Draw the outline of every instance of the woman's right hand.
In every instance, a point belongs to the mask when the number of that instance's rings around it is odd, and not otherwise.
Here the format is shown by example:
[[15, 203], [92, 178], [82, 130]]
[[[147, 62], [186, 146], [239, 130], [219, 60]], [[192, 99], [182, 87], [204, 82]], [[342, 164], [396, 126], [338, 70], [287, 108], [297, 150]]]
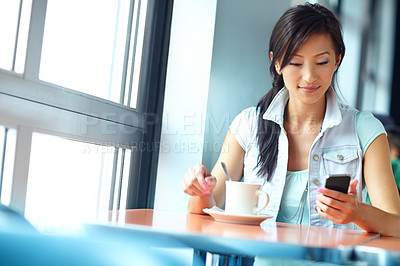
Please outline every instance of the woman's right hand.
[[211, 175], [204, 165], [198, 164], [193, 167], [189, 167], [187, 172], [181, 182], [182, 190], [187, 194], [191, 196], [198, 196], [209, 195], [216, 185], [216, 178]]

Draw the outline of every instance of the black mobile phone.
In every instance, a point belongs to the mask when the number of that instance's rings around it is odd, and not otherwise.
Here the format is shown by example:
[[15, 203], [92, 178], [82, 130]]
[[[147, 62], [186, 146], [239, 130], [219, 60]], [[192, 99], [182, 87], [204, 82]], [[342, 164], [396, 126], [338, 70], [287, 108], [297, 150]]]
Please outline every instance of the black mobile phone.
[[349, 175], [343, 174], [338, 174], [334, 175], [327, 175], [326, 179], [325, 188], [326, 188], [338, 191], [347, 194], [351, 178]]

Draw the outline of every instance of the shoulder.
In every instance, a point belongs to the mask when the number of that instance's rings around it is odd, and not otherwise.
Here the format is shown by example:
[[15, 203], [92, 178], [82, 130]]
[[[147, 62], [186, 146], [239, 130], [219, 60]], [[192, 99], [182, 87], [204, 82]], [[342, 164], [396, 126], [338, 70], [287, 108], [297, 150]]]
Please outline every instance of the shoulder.
[[257, 127], [258, 109], [255, 107], [249, 107], [240, 112], [233, 120], [230, 126], [230, 130], [236, 138], [244, 150], [248, 143], [252, 141], [255, 136], [255, 132], [257, 131]]
[[371, 112], [367, 111], [360, 111], [348, 105], [343, 104], [339, 104], [339, 107], [342, 113], [342, 115], [355, 116], [355, 117], [357, 128], [373, 127], [380, 130], [383, 129], [384, 131], [384, 128], [382, 124], [379, 119], [376, 118]]
[[257, 121], [258, 115], [259, 112], [257, 107], [250, 107], [241, 111], [234, 119], [232, 123], [232, 125], [234, 125], [237, 127], [242, 127], [244, 126], [250, 129], [257, 125]]
[[240, 116], [244, 118], [249, 121], [256, 120], [259, 112], [257, 107], [252, 106], [247, 108], [240, 112], [238, 116]]
[[375, 118], [371, 112], [361, 111], [356, 114], [356, 123], [357, 133], [361, 147], [364, 153], [372, 142], [381, 134], [387, 134], [381, 122], [376, 118]]
[[343, 114], [348, 115], [359, 115], [357, 114], [361, 112], [360, 111], [356, 109], [355, 108], [348, 105], [342, 103], [338, 103], [339, 108], [342, 114], [343, 116]]
[[339, 103], [338, 106], [341, 114], [341, 118], [342, 122], [348, 126], [349, 125], [355, 125], [356, 123], [356, 117], [358, 116], [359, 112], [360, 111], [348, 105], [342, 104], [344, 103]]
[[365, 111], [361, 111], [356, 114], [356, 118], [357, 128], [361, 128], [363, 129], [367, 127], [376, 129], [377, 130], [385, 131], [383, 126], [379, 119], [376, 118], [371, 112]]

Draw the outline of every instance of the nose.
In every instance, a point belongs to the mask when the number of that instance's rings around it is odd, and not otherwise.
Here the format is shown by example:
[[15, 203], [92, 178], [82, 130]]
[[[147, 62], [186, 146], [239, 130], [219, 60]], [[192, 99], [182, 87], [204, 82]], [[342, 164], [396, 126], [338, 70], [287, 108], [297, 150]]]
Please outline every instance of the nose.
[[302, 75], [302, 79], [308, 83], [313, 83], [317, 78], [317, 70], [316, 70], [314, 65], [310, 64], [306, 64], [303, 66]]

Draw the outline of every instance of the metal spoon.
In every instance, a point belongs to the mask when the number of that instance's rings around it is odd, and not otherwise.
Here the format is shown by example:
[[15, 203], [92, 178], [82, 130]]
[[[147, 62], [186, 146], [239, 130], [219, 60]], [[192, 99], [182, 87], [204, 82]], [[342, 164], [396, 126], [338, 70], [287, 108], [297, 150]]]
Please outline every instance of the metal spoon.
[[221, 162], [222, 167], [229, 181], [233, 181], [232, 180], [230, 176], [226, 166], [224, 162]]

